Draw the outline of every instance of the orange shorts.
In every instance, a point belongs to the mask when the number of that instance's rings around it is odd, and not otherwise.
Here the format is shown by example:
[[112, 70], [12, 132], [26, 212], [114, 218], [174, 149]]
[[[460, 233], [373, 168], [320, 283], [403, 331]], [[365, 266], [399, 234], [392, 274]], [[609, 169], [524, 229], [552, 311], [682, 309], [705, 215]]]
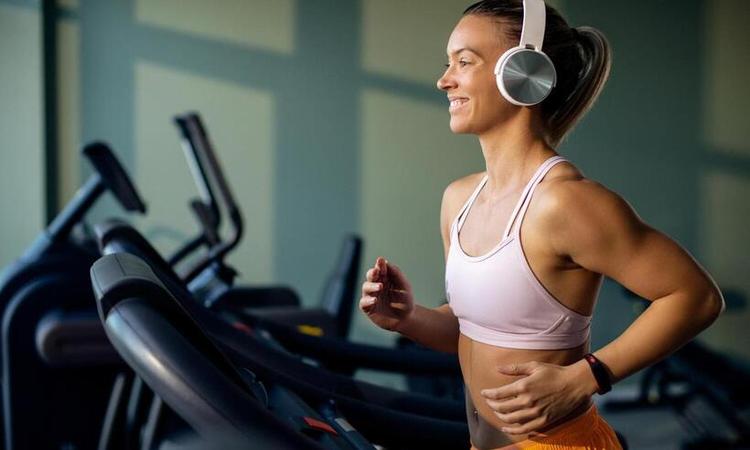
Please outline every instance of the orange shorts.
[[[597, 408], [593, 404], [586, 412], [581, 415], [533, 437], [499, 449], [500, 450], [623, 450], [614, 431], [598, 413]], [[473, 446], [471, 450], [476, 450]]]

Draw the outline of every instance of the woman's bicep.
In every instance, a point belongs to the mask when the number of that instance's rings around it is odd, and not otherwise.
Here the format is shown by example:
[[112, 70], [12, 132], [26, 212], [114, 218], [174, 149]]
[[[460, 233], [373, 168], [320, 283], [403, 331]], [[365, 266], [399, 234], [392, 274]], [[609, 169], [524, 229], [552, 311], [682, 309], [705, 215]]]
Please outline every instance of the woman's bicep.
[[653, 300], [672, 294], [682, 289], [699, 290], [709, 289], [713, 284], [708, 274], [687, 251], [673, 240], [659, 231], [645, 225], [640, 229], [634, 230], [630, 227], [624, 227], [621, 234], [615, 234], [617, 227], [613, 227], [609, 232], [612, 236], [607, 236], [596, 242], [596, 237], [586, 239], [582, 239], [583, 245], [579, 245], [574, 260], [585, 268], [606, 275], [644, 299]]
[[558, 246], [576, 263], [589, 270], [606, 275], [645, 299], [654, 300], [684, 289], [709, 291], [716, 288], [709, 275], [687, 251], [668, 236], [644, 223], [637, 215], [630, 205], [616, 194], [596, 184], [576, 188], [574, 196], [567, 196], [568, 201], [563, 201], [560, 206], [565, 206], [566, 216], [556, 240]]

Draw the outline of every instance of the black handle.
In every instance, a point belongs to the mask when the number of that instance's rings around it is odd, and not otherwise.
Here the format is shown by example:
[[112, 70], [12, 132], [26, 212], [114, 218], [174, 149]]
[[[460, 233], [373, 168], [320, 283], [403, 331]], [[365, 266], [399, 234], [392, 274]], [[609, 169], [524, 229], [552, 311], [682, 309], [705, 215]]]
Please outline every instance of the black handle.
[[134, 184], [107, 144], [100, 142], [95, 142], [84, 147], [83, 153], [100, 176], [102, 182], [107, 189], [109, 189], [125, 210], [134, 212], [145, 213], [146, 207], [136, 189]]
[[131, 180], [107, 144], [100, 142], [94, 142], [84, 147], [82, 152], [92, 165], [95, 171], [78, 191], [76, 195], [55, 218], [46, 230], [51, 243], [66, 241], [74, 225], [79, 222], [97, 200], [106, 190], [110, 190], [125, 210], [145, 213], [146, 207]]

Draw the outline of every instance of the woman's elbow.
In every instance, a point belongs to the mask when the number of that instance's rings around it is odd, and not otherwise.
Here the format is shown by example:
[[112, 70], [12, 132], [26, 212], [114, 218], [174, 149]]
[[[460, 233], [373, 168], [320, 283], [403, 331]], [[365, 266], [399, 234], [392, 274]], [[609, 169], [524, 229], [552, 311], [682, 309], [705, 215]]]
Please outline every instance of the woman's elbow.
[[712, 287], [704, 297], [702, 303], [703, 307], [701, 312], [701, 316], [705, 322], [704, 328], [708, 327], [717, 320], [726, 307], [725, 301], [721, 292], [718, 288]]

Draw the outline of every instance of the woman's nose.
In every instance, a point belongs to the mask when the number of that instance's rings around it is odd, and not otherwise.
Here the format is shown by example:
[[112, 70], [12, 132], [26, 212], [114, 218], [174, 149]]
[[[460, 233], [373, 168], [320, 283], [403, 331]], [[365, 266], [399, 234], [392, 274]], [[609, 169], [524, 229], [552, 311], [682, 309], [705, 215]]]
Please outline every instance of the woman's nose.
[[451, 87], [455, 87], [455, 80], [451, 73], [451, 69], [449, 67], [444, 73], [437, 81], [437, 88], [445, 91], [451, 88]]

